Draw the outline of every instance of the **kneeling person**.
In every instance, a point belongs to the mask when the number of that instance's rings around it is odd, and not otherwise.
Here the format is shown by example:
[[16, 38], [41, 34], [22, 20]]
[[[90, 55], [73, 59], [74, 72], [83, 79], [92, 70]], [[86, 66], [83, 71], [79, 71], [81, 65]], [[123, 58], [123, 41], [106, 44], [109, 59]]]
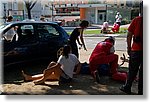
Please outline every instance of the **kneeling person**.
[[98, 43], [92, 53], [89, 60], [90, 69], [91, 73], [95, 80], [96, 78], [97, 75], [96, 75], [98, 71], [98, 67], [103, 64], [103, 65], [107, 65], [108, 64], [110, 68], [109, 72], [112, 76], [115, 73], [117, 73], [118, 63], [118, 55], [114, 54], [115, 50], [114, 51], [115, 38], [113, 37], [109, 37], [107, 38], [103, 41]]

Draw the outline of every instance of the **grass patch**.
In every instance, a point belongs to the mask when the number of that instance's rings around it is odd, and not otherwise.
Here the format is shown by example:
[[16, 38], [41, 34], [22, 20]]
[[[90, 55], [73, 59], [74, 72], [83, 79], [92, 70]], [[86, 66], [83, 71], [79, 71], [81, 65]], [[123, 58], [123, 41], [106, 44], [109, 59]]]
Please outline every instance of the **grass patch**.
[[[84, 32], [84, 34], [102, 34], [101, 31], [101, 29], [86, 29]], [[119, 32], [115, 34], [126, 34], [127, 32], [127, 28], [120, 28]], [[66, 32], [70, 35], [72, 32]]]
[[85, 29], [84, 34], [100, 34], [101, 32], [101, 30], [100, 29], [97, 29], [93, 30], [86, 30]]

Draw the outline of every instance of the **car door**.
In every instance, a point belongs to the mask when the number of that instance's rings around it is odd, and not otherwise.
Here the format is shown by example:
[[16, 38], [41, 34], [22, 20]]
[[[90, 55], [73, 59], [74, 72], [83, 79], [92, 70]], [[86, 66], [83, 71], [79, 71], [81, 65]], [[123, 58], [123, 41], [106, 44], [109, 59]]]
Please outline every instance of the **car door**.
[[34, 27], [32, 24], [24, 23], [26, 24], [18, 24], [17, 27], [18, 27], [16, 31], [17, 35], [18, 35], [18, 39], [14, 41], [10, 42], [9, 43], [9, 44], [4, 43], [4, 63], [7, 64], [11, 64], [23, 62], [32, 60], [36, 59], [38, 54], [37, 49], [38, 44], [37, 37], [34, 32], [35, 32]]
[[57, 27], [59, 27], [59, 26], [55, 24], [51, 24], [45, 23], [47, 24], [38, 24], [36, 28], [37, 28], [37, 31], [39, 35], [39, 46], [40, 56], [46, 58], [53, 60], [56, 60], [57, 54], [58, 49], [63, 46], [64, 42], [63, 41], [62, 34], [59, 32]]

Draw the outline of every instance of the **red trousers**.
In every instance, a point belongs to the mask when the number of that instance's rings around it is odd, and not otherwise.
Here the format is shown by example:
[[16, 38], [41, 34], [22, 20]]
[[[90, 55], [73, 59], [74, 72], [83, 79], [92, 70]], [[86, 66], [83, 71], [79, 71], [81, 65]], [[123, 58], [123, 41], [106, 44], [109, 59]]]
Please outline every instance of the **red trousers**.
[[117, 73], [118, 63], [118, 55], [114, 54], [109, 54], [111, 55], [104, 55], [91, 59], [93, 60], [89, 63], [90, 67], [91, 74], [94, 75], [94, 73], [97, 69], [100, 64], [109, 64], [110, 66], [110, 73], [112, 74]]

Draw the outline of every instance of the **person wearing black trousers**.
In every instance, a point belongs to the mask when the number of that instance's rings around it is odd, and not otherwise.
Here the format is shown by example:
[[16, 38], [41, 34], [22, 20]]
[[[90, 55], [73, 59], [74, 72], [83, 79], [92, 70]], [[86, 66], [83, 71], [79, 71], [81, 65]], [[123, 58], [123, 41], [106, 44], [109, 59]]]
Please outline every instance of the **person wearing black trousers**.
[[88, 27], [89, 26], [89, 22], [85, 20], [83, 20], [80, 24], [80, 26], [75, 28], [71, 34], [69, 39], [69, 43], [72, 49], [72, 53], [76, 55], [78, 59], [79, 57], [78, 49], [77, 45], [76, 40], [80, 46], [83, 46], [84, 50], [88, 51], [87, 50], [87, 49], [85, 45], [83, 37], [83, 33], [84, 29]]

